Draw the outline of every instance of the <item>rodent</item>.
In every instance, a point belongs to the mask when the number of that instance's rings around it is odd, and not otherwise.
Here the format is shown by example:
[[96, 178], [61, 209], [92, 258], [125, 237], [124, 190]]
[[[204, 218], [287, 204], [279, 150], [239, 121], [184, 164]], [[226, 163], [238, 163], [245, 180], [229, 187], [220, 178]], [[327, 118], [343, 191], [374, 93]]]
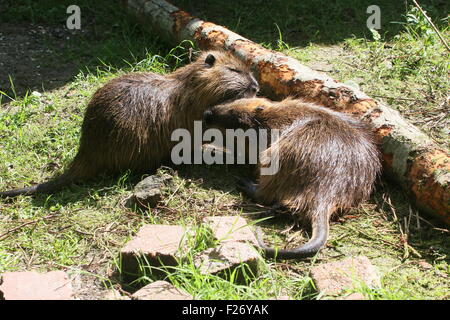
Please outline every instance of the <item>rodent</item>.
[[279, 102], [275, 102], [262, 98], [247, 98], [213, 107], [204, 113], [204, 122], [208, 127], [237, 129], [280, 129], [279, 139], [270, 142], [270, 146], [259, 155], [258, 170], [269, 165], [269, 156], [278, 149], [279, 169], [274, 175], [259, 175], [258, 183], [243, 179], [240, 186], [241, 190], [256, 201], [268, 205], [280, 205], [288, 209], [299, 222], [310, 222], [312, 227], [312, 235], [310, 240], [298, 248], [277, 250], [269, 247], [261, 240], [261, 229], [257, 233], [260, 245], [267, 257], [277, 257], [281, 259], [297, 259], [313, 255], [325, 245], [329, 234], [329, 221], [332, 215], [358, 205], [370, 196], [375, 181], [381, 170], [380, 153], [378, 149], [372, 127], [364, 122], [354, 119], [349, 116], [297, 99], [288, 98]]
[[89, 103], [84, 116], [78, 153], [63, 174], [47, 182], [33, 186], [4, 192], [0, 192], [0, 197], [12, 197], [23, 194], [52, 193], [71, 183], [93, 178], [102, 174], [115, 174], [129, 170], [133, 172], [150, 172], [156, 170], [162, 162], [170, 159], [170, 151], [174, 144], [171, 140], [172, 131], [179, 128], [184, 128], [192, 132], [195, 120], [201, 120], [204, 111], [210, 106], [234, 99], [255, 96], [259, 89], [258, 84], [247, 65], [230, 53], [223, 51], [207, 51], [201, 53], [195, 61], [167, 75], [161, 75], [153, 73], [130, 73], [111, 80], [95, 92]]

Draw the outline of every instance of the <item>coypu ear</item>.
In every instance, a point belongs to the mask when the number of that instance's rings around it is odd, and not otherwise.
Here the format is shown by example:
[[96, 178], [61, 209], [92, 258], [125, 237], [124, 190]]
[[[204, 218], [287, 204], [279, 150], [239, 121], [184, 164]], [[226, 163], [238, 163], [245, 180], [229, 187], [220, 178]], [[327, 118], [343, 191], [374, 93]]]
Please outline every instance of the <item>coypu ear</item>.
[[212, 67], [214, 64], [216, 59], [214, 55], [212, 54], [208, 54], [205, 60], [205, 63], [209, 66], [207, 67]]
[[256, 112], [260, 112], [264, 110], [265, 108], [265, 106], [261, 105], [259, 107], [258, 105], [255, 109]]

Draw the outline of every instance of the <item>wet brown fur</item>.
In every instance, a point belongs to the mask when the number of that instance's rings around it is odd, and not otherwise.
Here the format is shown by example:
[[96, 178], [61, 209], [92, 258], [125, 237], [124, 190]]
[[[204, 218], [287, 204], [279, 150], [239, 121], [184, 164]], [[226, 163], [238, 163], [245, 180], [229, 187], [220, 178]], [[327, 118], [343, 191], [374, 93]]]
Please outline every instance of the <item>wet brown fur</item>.
[[153, 73], [132, 73], [113, 79], [95, 92], [87, 108], [82, 126], [79, 150], [76, 156], [63, 175], [53, 181], [32, 187], [9, 192], [0, 193], [0, 196], [14, 196], [20, 194], [43, 193], [52, 192], [69, 183], [92, 178], [101, 174], [117, 174], [129, 169], [135, 172], [152, 172], [169, 159], [171, 149], [175, 142], [171, 142], [172, 131], [178, 128], [184, 128], [193, 131], [194, 120], [201, 120], [203, 112], [210, 106], [232, 99], [255, 96], [258, 84], [251, 74], [249, 67], [228, 53], [220, 51], [209, 51], [203, 53], [193, 62], [167, 75], [161, 75]]
[[[280, 138], [260, 154], [259, 168], [269, 165], [268, 158], [276, 148], [279, 153], [279, 171], [273, 175], [260, 175], [253, 197], [256, 201], [266, 204], [280, 204], [288, 209], [298, 221], [309, 221], [313, 227], [313, 238], [320, 222], [325, 229], [323, 235], [328, 235], [328, 225], [330, 217], [337, 212], [357, 206], [369, 197], [375, 180], [381, 169], [379, 152], [375, 140], [372, 128], [367, 124], [340, 113], [296, 99], [286, 99], [280, 102], [275, 102], [260, 98], [239, 99], [231, 103], [218, 106], [206, 112], [209, 125], [230, 128], [280, 129]], [[286, 258], [296, 258], [288, 254]]]

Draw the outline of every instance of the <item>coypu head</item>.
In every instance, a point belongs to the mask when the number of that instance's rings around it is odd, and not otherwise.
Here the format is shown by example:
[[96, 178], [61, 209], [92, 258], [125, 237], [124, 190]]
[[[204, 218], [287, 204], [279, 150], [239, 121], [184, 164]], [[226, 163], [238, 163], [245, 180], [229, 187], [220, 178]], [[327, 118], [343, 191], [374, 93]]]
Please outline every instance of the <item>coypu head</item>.
[[[186, 75], [190, 79], [186, 79], [194, 90], [190, 91], [198, 95], [197, 99], [205, 101], [209, 106], [225, 102], [231, 100], [247, 97], [254, 97], [259, 89], [259, 84], [250, 71], [250, 67], [228, 52], [222, 51], [209, 51], [201, 53], [195, 62], [186, 67]], [[183, 69], [178, 73], [178, 78], [183, 75]]]
[[204, 112], [204, 122], [207, 126], [219, 128], [226, 128], [235, 129], [239, 128], [246, 129], [252, 128], [256, 129], [261, 128], [282, 129], [288, 127], [297, 119], [307, 116], [312, 116], [318, 113], [329, 114], [333, 112], [307, 102], [300, 99], [287, 98], [279, 102], [270, 100], [263, 98], [245, 98], [222, 104], [213, 107]]
[[244, 129], [266, 127], [265, 113], [267, 113], [267, 109], [272, 107], [272, 102], [264, 98], [246, 98], [227, 103], [217, 105], [204, 112], [203, 119], [205, 125], [209, 127], [233, 129], [241, 128]]

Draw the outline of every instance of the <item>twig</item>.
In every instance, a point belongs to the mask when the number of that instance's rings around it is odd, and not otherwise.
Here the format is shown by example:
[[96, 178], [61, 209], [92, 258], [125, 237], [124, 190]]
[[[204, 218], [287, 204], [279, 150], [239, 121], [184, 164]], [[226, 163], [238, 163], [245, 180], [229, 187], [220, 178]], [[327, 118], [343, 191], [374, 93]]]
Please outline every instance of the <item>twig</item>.
[[402, 98], [389, 96], [379, 95], [372, 95], [373, 97], [389, 99], [398, 100], [409, 101], [418, 102], [427, 103], [428, 101], [420, 99], [408, 98]]
[[166, 206], [169, 202], [175, 195], [184, 184], [185, 183], [181, 182], [168, 198], [165, 201]]
[[415, 6], [419, 9], [422, 14], [430, 24], [433, 28], [437, 34], [441, 41], [449, 52], [450, 52], [450, 48], [448, 44], [447, 44], [445, 40], [442, 36], [437, 28], [431, 20], [426, 14], [425, 12], [417, 2], [416, 0], [412, 0]]
[[[418, 212], [419, 211], [415, 210], [415, 214], [417, 227], [417, 229], [419, 232], [421, 228], [420, 221], [419, 217]], [[413, 210], [412, 209], [410, 205], [409, 206], [409, 210], [411, 214]]]
[[16, 227], [11, 229], [4, 233], [0, 235], [0, 241], [5, 239], [12, 233], [24, 227], [25, 226], [32, 224], [35, 224], [43, 220], [50, 219], [56, 216], [56, 214], [52, 214], [33, 221], [29, 221], [22, 224]]
[[398, 220], [394, 206], [392, 204], [390, 197], [385, 195], [384, 193], [383, 197], [385, 201], [389, 206], [394, 217], [394, 222], [397, 222]]

